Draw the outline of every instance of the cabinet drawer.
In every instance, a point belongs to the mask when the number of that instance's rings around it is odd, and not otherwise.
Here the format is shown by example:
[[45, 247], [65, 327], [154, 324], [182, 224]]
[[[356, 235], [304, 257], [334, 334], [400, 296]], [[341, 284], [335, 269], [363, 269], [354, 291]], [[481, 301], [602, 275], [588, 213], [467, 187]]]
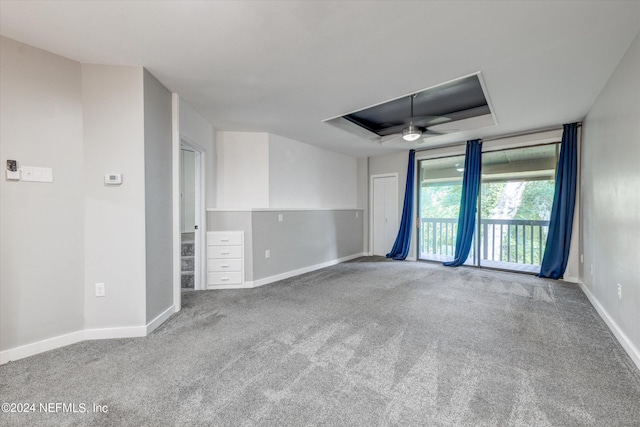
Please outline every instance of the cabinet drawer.
[[242, 263], [240, 259], [209, 259], [207, 262], [207, 271], [210, 272], [240, 271], [242, 270]]
[[207, 284], [210, 285], [241, 284], [242, 282], [242, 272], [214, 272], [212, 273], [208, 273], [207, 278]]
[[207, 258], [241, 258], [243, 254], [242, 253], [242, 246], [208, 246], [207, 251]]
[[223, 246], [234, 245], [242, 245], [242, 234], [237, 232], [231, 232], [227, 233], [221, 232], [209, 232], [207, 238], [207, 245], [219, 245]]

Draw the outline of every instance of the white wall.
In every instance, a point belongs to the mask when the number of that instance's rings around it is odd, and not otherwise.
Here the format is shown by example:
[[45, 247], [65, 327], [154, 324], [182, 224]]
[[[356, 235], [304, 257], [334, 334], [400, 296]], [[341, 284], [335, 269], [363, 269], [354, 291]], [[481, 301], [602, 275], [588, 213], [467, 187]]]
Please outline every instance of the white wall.
[[[141, 67], [131, 67], [82, 64], [82, 96], [83, 104], [85, 227], [84, 225], [85, 261], [84, 283], [85, 287], [85, 329], [144, 325], [146, 320], [145, 273], [145, 201], [143, 71]], [[112, 172], [123, 173], [123, 184], [119, 186], [104, 186], [104, 174]], [[96, 282], [106, 283], [106, 297], [95, 297], [94, 286]]]
[[180, 97], [179, 102], [179, 132], [181, 140], [201, 152], [205, 157], [205, 179], [206, 185], [205, 204], [206, 208], [215, 208], [217, 204], [217, 186], [216, 182], [217, 176], [217, 159], [214, 129], [208, 121], [184, 100]]
[[345, 208], [354, 208], [356, 204], [356, 159], [345, 155], [333, 152], [273, 134], [269, 134], [269, 208], [330, 208], [334, 209]]
[[144, 96], [144, 161], [145, 183], [145, 238], [146, 260], [146, 324], [173, 306], [173, 256], [172, 252], [173, 224], [172, 205], [173, 201], [172, 184], [172, 95], [157, 79], [145, 69], [143, 74]]
[[[582, 234], [582, 247], [584, 258], [580, 278], [596, 303], [608, 318], [628, 340], [627, 350], [634, 346], [636, 364], [640, 365], [640, 252], [637, 247], [640, 234], [640, 112], [640, 34], [633, 42], [583, 122], [581, 190]], [[622, 284], [622, 299], [618, 298], [617, 283]]]
[[217, 207], [225, 209], [234, 208], [269, 208], [269, 137], [267, 133], [249, 132], [224, 132], [216, 132], [217, 172]]
[[[3, 173], [0, 177], [0, 352], [5, 350], [83, 329], [83, 181], [81, 71], [80, 64], [33, 47], [0, 36], [0, 155]], [[4, 171], [7, 159], [17, 160], [21, 165], [49, 167], [53, 168], [54, 183], [6, 182]]]

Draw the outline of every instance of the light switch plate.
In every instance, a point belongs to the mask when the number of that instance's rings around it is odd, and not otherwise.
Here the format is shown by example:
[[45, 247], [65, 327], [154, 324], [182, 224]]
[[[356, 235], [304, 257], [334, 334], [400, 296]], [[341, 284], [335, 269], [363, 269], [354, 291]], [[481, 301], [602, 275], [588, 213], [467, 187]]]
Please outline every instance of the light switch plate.
[[12, 181], [20, 181], [21, 179], [21, 174], [20, 170], [14, 171], [6, 170], [6, 179]]
[[98, 297], [102, 297], [106, 296], [105, 285], [104, 283], [95, 283], [95, 296]]

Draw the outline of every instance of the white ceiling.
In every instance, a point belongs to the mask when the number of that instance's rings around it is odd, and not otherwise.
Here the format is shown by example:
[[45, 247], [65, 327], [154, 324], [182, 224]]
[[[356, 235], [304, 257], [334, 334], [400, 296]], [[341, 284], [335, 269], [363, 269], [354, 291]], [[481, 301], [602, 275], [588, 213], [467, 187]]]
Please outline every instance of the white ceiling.
[[358, 157], [405, 149], [412, 145], [382, 146], [322, 122], [328, 119], [476, 72], [481, 72], [498, 126], [430, 138], [419, 147], [445, 145], [471, 139], [548, 128], [583, 119], [640, 28], [640, 1], [627, 1], [273, 1], [0, 1], [0, 34], [81, 62], [144, 66], [170, 90], [178, 93], [220, 130], [265, 131]]

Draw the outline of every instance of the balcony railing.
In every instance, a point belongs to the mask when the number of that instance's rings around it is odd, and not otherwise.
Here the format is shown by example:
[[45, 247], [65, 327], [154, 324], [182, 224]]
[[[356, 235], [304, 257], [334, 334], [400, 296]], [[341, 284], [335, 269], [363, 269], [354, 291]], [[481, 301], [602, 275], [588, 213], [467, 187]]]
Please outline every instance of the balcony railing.
[[[481, 260], [532, 265], [540, 265], [544, 251], [548, 231], [549, 221], [531, 220], [484, 219], [480, 222], [481, 254]], [[433, 255], [438, 259], [454, 255], [457, 232], [457, 218], [421, 218], [421, 224], [419, 236], [421, 258]], [[477, 246], [474, 241], [471, 256], [475, 258], [475, 250]]]

